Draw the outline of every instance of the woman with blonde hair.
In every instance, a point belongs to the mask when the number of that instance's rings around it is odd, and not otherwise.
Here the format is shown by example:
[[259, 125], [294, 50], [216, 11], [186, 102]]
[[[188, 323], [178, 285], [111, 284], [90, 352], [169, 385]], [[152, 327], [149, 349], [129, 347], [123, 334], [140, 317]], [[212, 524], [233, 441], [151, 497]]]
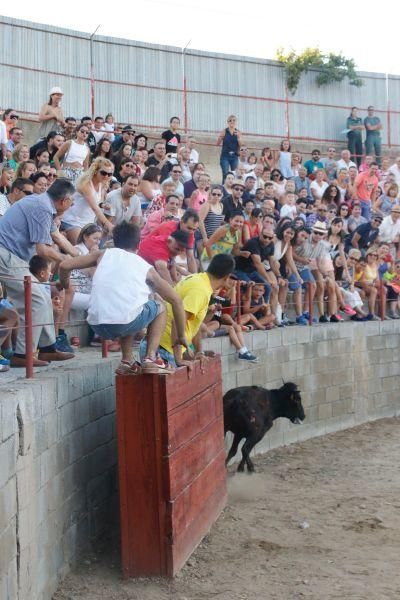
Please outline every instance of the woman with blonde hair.
[[19, 164], [25, 161], [29, 160], [29, 146], [24, 143], [20, 143], [16, 145], [12, 154], [12, 159], [8, 161], [9, 166], [15, 171], [17, 170]]
[[72, 244], [76, 244], [82, 228], [89, 223], [96, 222], [109, 232], [113, 230], [113, 225], [107, 219], [99, 205], [104, 201], [110, 180], [113, 175], [114, 169], [114, 165], [110, 160], [100, 157], [94, 160], [89, 168], [76, 182], [76, 191], [73, 197], [74, 203], [64, 214], [62, 220], [61, 227], [65, 232], [68, 239]]
[[29, 159], [19, 163], [19, 164], [16, 171], [15, 178], [20, 178], [18, 177], [26, 178], [30, 178], [30, 176], [36, 172], [37, 172], [37, 168], [34, 160]]

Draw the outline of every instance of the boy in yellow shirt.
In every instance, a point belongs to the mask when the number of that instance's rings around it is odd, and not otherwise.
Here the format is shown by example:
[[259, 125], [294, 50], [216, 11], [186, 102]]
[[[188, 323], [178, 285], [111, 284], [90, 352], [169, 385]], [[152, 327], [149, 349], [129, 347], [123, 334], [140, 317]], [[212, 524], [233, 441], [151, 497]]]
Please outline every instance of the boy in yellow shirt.
[[[212, 294], [217, 292], [220, 288], [224, 287], [230, 275], [235, 270], [235, 262], [232, 256], [227, 254], [220, 254], [213, 257], [206, 272], [190, 275], [181, 280], [174, 289], [182, 301], [186, 319], [185, 336], [189, 344], [193, 344], [195, 351], [194, 358], [200, 358], [203, 354], [201, 350], [201, 337], [199, 330], [209, 308], [209, 302]], [[167, 322], [161, 338], [159, 352], [161, 357], [169, 362], [172, 366], [191, 365], [191, 361], [183, 358], [183, 347], [175, 343], [177, 336], [171, 306], [167, 303]]]

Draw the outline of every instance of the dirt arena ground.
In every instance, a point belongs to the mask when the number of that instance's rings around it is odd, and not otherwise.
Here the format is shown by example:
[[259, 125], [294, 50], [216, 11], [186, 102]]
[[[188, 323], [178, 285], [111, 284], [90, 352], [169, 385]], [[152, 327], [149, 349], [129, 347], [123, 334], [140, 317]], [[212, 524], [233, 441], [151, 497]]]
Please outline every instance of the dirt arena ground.
[[79, 568], [66, 578], [55, 595], [54, 600], [371, 600], [400, 599], [400, 473], [398, 463], [400, 452], [399, 419], [386, 419], [277, 450], [256, 459], [256, 475], [234, 474], [235, 466], [231, 467], [229, 479], [229, 504], [221, 517], [175, 580], [144, 579], [123, 581], [120, 576], [117, 551], [88, 556]]

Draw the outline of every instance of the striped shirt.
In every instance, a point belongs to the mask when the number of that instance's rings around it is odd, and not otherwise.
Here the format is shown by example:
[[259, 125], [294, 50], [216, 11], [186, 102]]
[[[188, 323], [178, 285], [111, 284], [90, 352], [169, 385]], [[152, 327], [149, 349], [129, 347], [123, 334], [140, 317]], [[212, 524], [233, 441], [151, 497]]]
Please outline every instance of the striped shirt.
[[14, 203], [0, 220], [0, 246], [22, 259], [28, 262], [33, 255], [36, 254], [36, 244], [41, 244], [52, 245], [52, 240], [51, 233], [54, 229], [53, 223], [53, 219], [56, 212], [53, 203], [47, 193], [38, 195], [34, 194], [30, 195]]

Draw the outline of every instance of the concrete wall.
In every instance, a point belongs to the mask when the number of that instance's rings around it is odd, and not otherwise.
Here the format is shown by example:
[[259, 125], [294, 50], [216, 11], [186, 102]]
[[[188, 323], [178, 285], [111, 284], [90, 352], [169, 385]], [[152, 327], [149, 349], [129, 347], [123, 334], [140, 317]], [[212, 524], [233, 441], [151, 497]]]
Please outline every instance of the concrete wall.
[[78, 361], [75, 366], [50, 370], [32, 380], [21, 380], [1, 386], [0, 403], [0, 600], [50, 600], [60, 578], [66, 574], [90, 540], [100, 538], [115, 520], [118, 514], [116, 490], [116, 454], [114, 380], [113, 365], [111, 360], [99, 362], [99, 352]]
[[[33, 381], [20, 380], [2, 385], [0, 399], [0, 600], [50, 600], [58, 581], [79, 558], [90, 541], [96, 540], [106, 532], [116, 531], [116, 465], [114, 380], [113, 371], [116, 359], [99, 359], [98, 351], [83, 355], [66, 367], [45, 371]], [[245, 334], [247, 346], [261, 357], [258, 366], [239, 363], [226, 337], [206, 341], [204, 346], [222, 353], [224, 390], [240, 385], [261, 384], [272, 387], [281, 386], [282, 379], [296, 381], [301, 388], [307, 417], [305, 425], [294, 426], [281, 418], [256, 448], [257, 452], [349, 427], [365, 421], [400, 414], [398, 391], [400, 384], [400, 322], [382, 322], [333, 324], [313, 327], [295, 327]]]

